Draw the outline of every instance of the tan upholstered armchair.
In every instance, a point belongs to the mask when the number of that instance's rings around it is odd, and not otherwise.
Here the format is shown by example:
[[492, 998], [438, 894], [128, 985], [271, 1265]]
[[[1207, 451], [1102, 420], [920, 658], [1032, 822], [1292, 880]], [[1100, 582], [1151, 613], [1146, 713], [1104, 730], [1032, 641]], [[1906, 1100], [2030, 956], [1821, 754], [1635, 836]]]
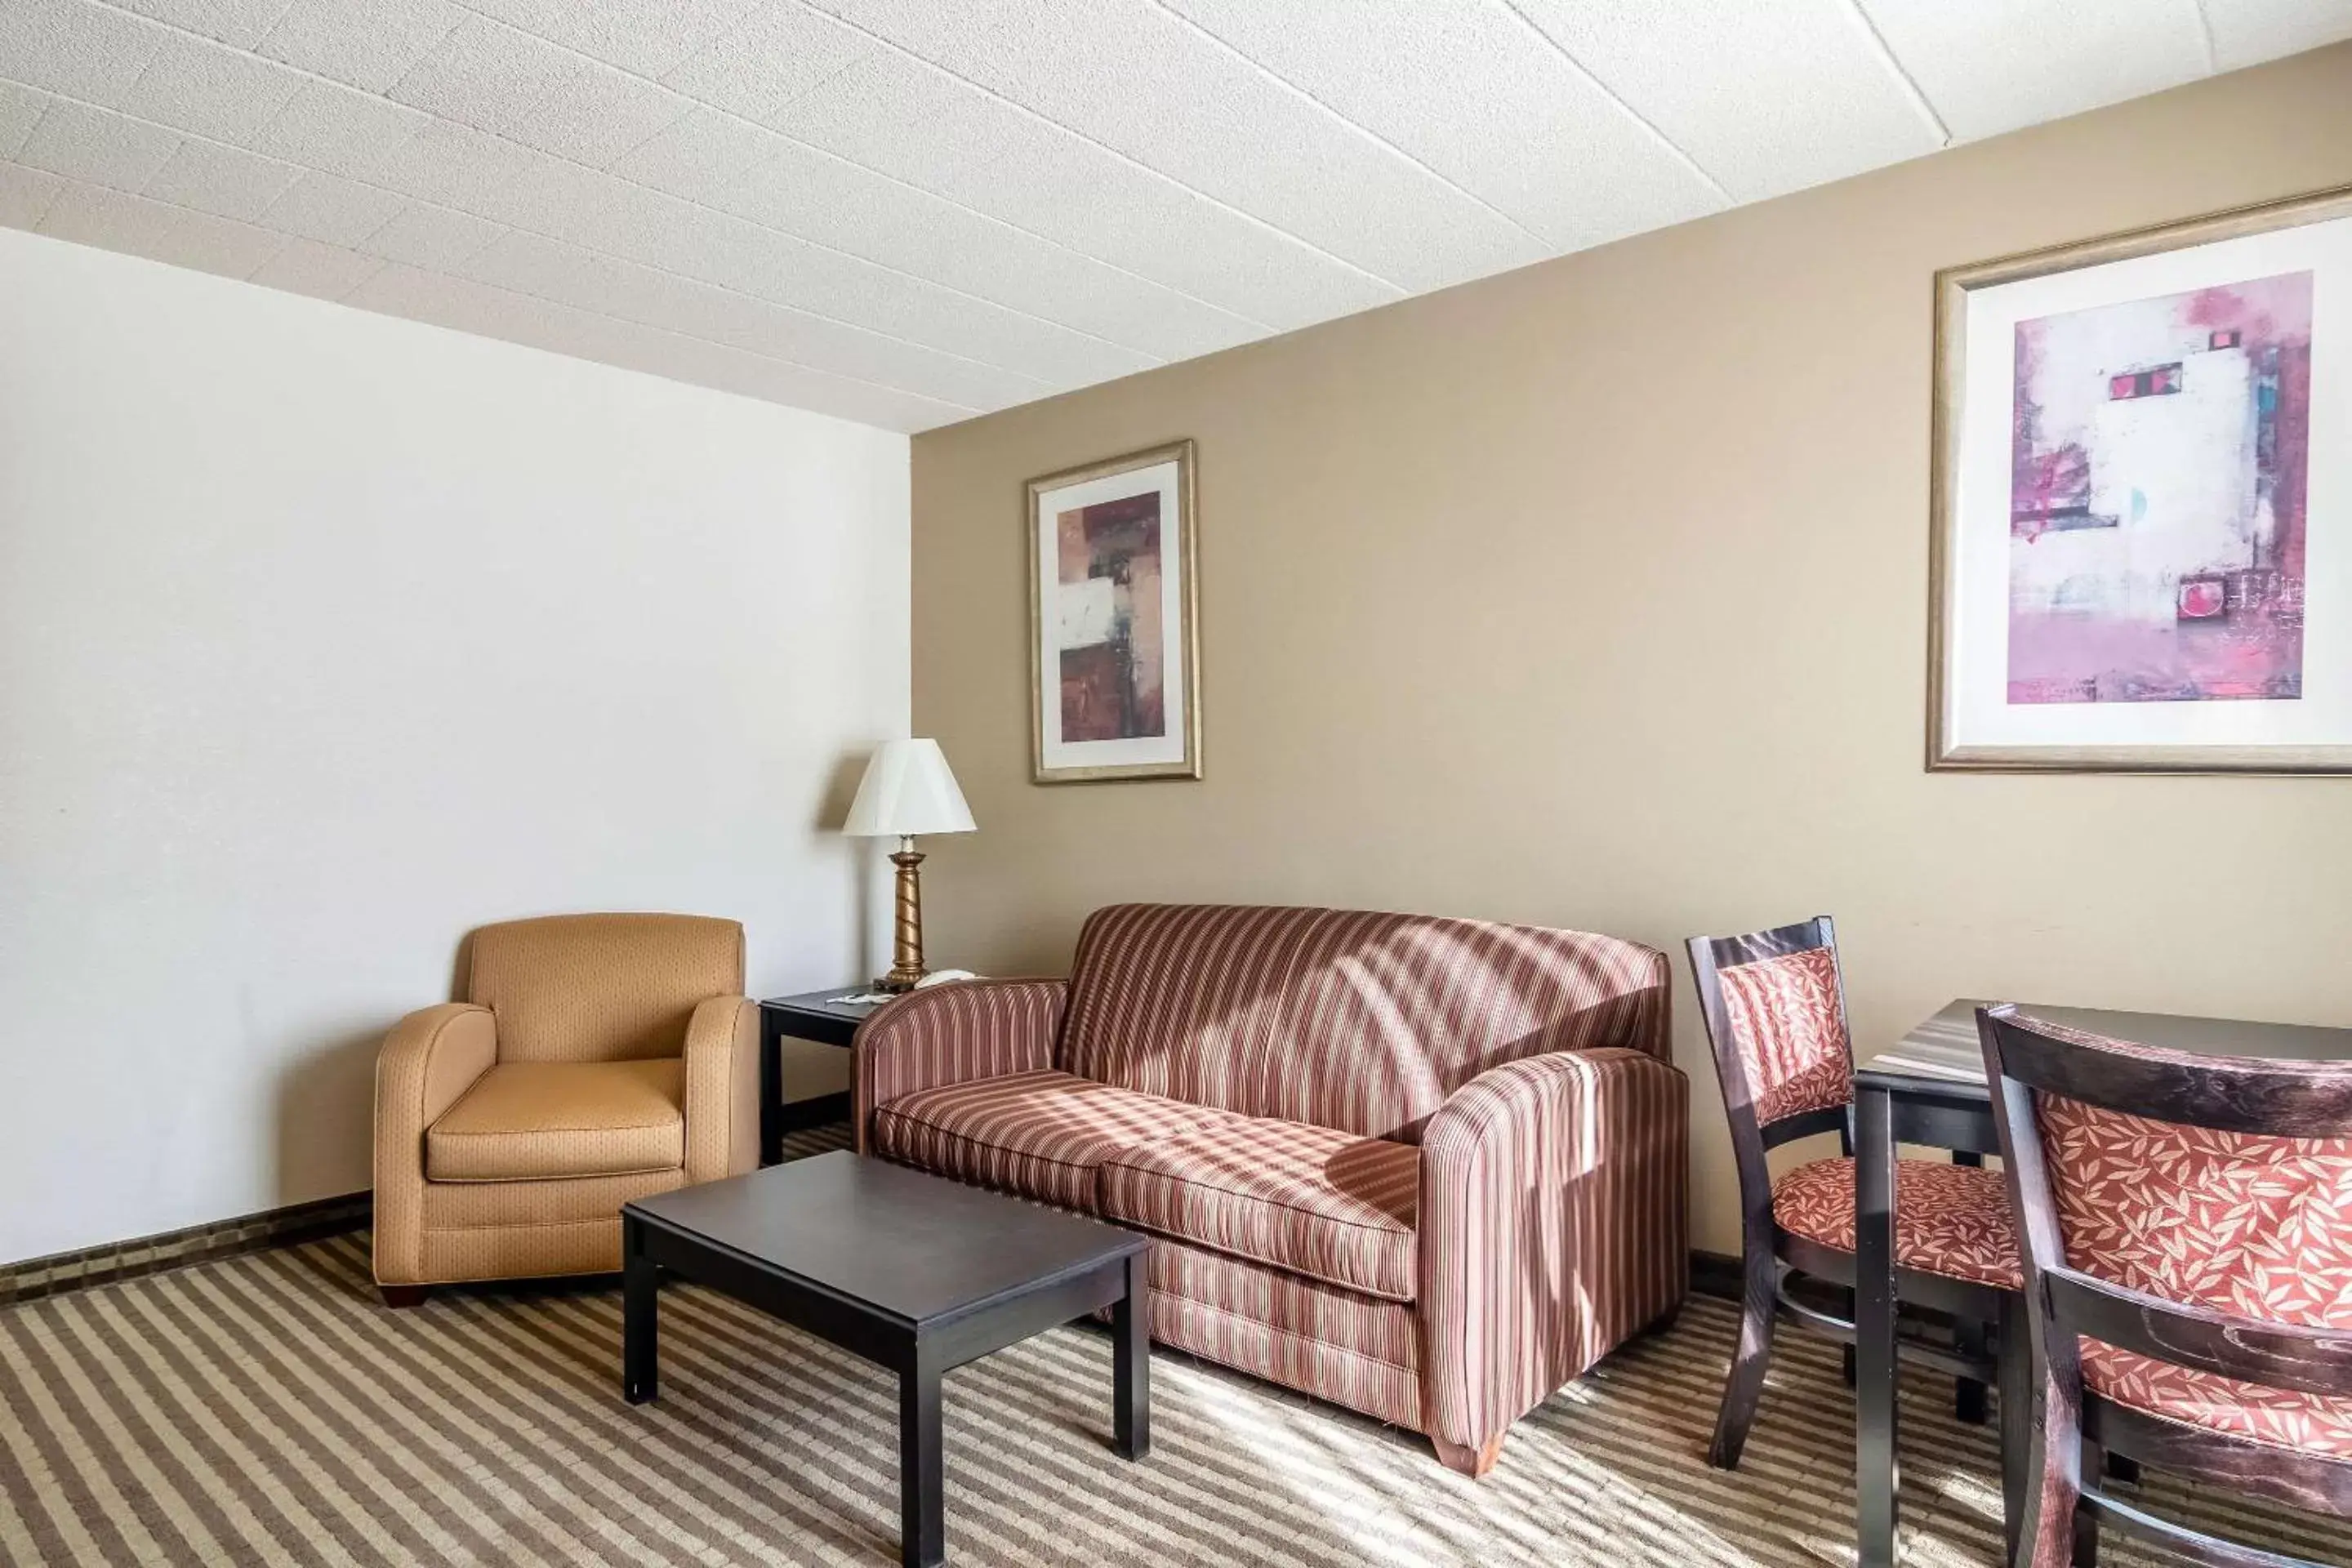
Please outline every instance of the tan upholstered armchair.
[[467, 1001], [430, 1006], [405, 1017], [388, 1036], [378, 1059], [374, 1125], [374, 1275], [390, 1305], [415, 1305], [429, 1284], [615, 1271], [621, 1266], [619, 1207], [635, 1198], [751, 1170], [758, 1161], [758, 1007], [744, 998], [743, 931], [735, 921], [677, 915], [593, 914], [520, 921], [481, 928], [474, 936]]

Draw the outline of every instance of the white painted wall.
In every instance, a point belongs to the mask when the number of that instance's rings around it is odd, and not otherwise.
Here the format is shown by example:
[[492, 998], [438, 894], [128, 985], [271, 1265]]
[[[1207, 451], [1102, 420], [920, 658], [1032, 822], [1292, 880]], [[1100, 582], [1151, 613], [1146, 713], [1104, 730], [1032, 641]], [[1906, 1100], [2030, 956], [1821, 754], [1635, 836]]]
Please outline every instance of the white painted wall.
[[907, 727], [908, 445], [902, 436], [26, 234], [0, 229], [0, 1262], [128, 1237], [367, 1186], [373, 1058], [383, 1032], [404, 1011], [449, 996], [460, 934], [485, 921], [563, 910], [661, 909], [729, 916], [748, 925], [753, 992], [811, 988], [868, 973], [882, 908], [866, 855], [820, 825], [865, 747]]

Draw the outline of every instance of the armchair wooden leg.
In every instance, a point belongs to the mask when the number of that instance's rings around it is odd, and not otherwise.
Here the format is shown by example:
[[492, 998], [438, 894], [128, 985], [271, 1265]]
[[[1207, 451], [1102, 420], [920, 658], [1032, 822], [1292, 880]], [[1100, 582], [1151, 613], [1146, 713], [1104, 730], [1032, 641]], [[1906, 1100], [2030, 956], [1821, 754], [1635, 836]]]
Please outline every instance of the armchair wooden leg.
[[1486, 1476], [1497, 1462], [1505, 1439], [1505, 1434], [1498, 1434], [1475, 1449], [1433, 1436], [1431, 1440], [1437, 1458], [1448, 1468], [1475, 1479]]
[[422, 1285], [404, 1285], [380, 1284], [378, 1288], [384, 1305], [393, 1310], [413, 1309], [424, 1303], [429, 1292], [429, 1287]]

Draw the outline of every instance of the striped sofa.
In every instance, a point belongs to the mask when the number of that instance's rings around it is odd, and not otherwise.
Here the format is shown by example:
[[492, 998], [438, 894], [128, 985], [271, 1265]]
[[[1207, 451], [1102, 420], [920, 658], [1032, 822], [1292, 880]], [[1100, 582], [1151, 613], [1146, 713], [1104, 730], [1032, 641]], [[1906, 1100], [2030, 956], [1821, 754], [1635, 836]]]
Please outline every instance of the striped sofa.
[[1428, 1435], [1443, 1461], [1473, 1476], [1493, 1465], [1508, 1426], [1637, 1330], [1675, 1311], [1686, 1288], [1687, 1084], [1668, 1058], [1668, 969], [1663, 953], [1604, 936], [1409, 915], [1287, 908], [1125, 905], [1100, 910], [1085, 923], [1070, 977], [942, 984], [887, 1004], [858, 1032], [855, 1086], [857, 1147], [863, 1152], [1150, 1233], [1154, 1339]]

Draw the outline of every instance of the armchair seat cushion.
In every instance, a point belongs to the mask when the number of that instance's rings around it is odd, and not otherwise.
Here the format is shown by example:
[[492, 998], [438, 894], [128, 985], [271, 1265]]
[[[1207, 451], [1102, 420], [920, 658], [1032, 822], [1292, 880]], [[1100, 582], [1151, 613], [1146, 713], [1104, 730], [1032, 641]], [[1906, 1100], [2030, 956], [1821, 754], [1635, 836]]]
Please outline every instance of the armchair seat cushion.
[[1416, 1282], [1415, 1237], [1420, 1150], [1411, 1145], [1291, 1121], [1229, 1117], [1129, 1146], [1102, 1163], [1099, 1202], [1102, 1217], [1337, 1286], [1399, 1302], [1413, 1300]]
[[605, 1062], [503, 1061], [490, 1068], [425, 1133], [425, 1177], [436, 1182], [502, 1182], [620, 1175], [679, 1168], [686, 1158], [680, 1059], [670, 1058]]
[[1045, 1068], [944, 1085], [902, 1095], [875, 1110], [872, 1121], [872, 1152], [920, 1169], [1089, 1214], [1097, 1212], [1097, 1176], [1102, 1162], [1125, 1148], [1204, 1123], [1233, 1119], [1227, 1114]]

